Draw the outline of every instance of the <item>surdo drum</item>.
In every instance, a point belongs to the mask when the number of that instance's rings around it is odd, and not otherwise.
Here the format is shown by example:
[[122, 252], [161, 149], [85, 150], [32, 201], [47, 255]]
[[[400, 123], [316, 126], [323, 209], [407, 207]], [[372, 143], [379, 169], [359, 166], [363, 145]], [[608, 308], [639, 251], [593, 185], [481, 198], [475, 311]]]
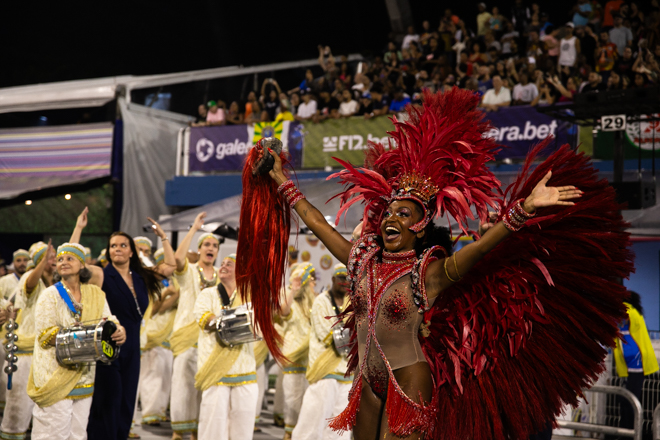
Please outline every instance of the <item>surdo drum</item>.
[[235, 345], [252, 342], [261, 341], [260, 337], [256, 336], [254, 329], [254, 313], [251, 307], [251, 303], [248, 302], [235, 308], [229, 309], [223, 309], [219, 318], [218, 316], [216, 337], [220, 344], [231, 347]]
[[63, 366], [72, 366], [85, 363], [91, 363], [99, 361], [108, 364], [118, 357], [120, 349], [115, 342], [110, 337], [117, 329], [116, 323], [108, 320], [104, 319], [99, 322], [90, 321], [78, 324], [71, 327], [60, 330], [56, 337], [56, 358], [59, 364]]

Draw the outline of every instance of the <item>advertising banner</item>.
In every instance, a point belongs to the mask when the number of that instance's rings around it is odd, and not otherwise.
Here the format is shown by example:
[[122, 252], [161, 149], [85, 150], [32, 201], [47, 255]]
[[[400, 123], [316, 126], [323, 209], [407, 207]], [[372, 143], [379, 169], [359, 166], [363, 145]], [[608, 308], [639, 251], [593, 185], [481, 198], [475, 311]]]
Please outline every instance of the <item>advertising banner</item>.
[[523, 159], [532, 147], [550, 135], [556, 137], [551, 146], [551, 150], [555, 150], [565, 144], [575, 147], [577, 143], [578, 127], [574, 124], [560, 120], [539, 112], [532, 106], [516, 106], [500, 109], [499, 111], [486, 113], [486, 119], [490, 120], [495, 128], [486, 135], [495, 138], [496, 142], [506, 147], [498, 154], [497, 159], [508, 158]]
[[276, 137], [282, 141], [285, 149], [288, 148], [291, 155], [294, 167], [300, 167], [301, 162], [302, 142], [301, 124], [297, 122], [281, 121], [277, 122], [261, 123], [249, 125], [233, 125], [210, 127], [191, 127], [189, 135], [189, 172], [240, 171], [251, 148], [263, 137]]

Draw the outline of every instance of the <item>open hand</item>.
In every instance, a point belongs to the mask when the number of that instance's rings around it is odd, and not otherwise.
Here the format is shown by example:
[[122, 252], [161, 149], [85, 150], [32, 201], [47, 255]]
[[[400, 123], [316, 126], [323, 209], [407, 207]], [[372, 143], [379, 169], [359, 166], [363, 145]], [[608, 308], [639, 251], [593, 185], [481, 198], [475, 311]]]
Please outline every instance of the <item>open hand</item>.
[[198, 230], [201, 229], [204, 224], [204, 220], [207, 216], [206, 212], [202, 212], [197, 215], [193, 224], [192, 229]]
[[560, 205], [568, 206], [576, 204], [570, 200], [578, 198], [582, 196], [583, 192], [573, 186], [551, 187], [546, 186], [546, 184], [552, 176], [552, 171], [549, 171], [541, 180], [532, 191], [525, 201], [523, 207], [527, 212], [532, 213], [539, 208]]
[[88, 214], [89, 210], [86, 206], [83, 211], [81, 213], [77, 218], [76, 227], [82, 229], [83, 229], [87, 226], [88, 220]]
[[158, 223], [153, 219], [149, 217], [147, 217], [148, 221], [150, 221], [155, 234], [161, 239], [166, 238], [166, 235], [164, 231]]

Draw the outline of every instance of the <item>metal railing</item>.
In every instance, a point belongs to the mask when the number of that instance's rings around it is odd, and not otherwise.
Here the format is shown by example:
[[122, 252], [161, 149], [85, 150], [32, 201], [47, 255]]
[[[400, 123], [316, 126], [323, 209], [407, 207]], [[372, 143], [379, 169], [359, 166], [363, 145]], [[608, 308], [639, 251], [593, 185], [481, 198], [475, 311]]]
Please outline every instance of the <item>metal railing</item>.
[[[629, 437], [638, 440], [642, 440], [642, 406], [640, 401], [629, 390], [620, 387], [604, 385], [595, 385], [586, 391], [620, 395], [631, 403], [634, 413], [634, 428], [630, 429], [596, 424], [559, 420], [557, 422], [559, 427], [569, 429]], [[655, 420], [656, 412], [660, 418], [660, 404], [654, 412], [654, 438], [655, 440], [656, 425]]]

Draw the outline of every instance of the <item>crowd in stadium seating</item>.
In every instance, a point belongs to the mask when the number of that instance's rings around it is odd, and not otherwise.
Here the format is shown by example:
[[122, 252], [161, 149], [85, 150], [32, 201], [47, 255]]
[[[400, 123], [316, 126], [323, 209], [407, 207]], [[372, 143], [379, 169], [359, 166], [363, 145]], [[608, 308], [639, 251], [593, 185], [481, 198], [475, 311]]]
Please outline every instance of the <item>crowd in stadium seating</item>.
[[576, 0], [566, 23], [551, 23], [540, 2], [527, 3], [523, 0], [517, 0], [509, 12], [479, 2], [477, 17], [458, 17], [448, 8], [438, 22], [424, 21], [420, 31], [411, 26], [399, 42], [389, 41], [382, 54], [358, 63], [349, 63], [345, 56], [334, 57], [329, 47], [319, 46], [319, 63], [323, 73], [317, 76], [309, 68], [298, 85], [284, 92], [273, 78], [265, 79], [259, 93], [250, 92], [245, 103], [231, 102], [228, 109], [223, 101], [210, 101], [206, 107], [200, 106], [199, 124], [229, 124], [289, 120], [321, 122], [326, 119], [356, 116], [367, 118], [399, 112], [409, 103], [420, 103], [423, 90], [440, 91], [456, 86], [473, 90], [482, 97], [481, 107], [486, 111], [497, 111], [501, 106], [549, 104], [572, 101], [575, 94], [608, 90], [644, 87], [658, 83], [660, 51], [660, 15], [659, 0]]

